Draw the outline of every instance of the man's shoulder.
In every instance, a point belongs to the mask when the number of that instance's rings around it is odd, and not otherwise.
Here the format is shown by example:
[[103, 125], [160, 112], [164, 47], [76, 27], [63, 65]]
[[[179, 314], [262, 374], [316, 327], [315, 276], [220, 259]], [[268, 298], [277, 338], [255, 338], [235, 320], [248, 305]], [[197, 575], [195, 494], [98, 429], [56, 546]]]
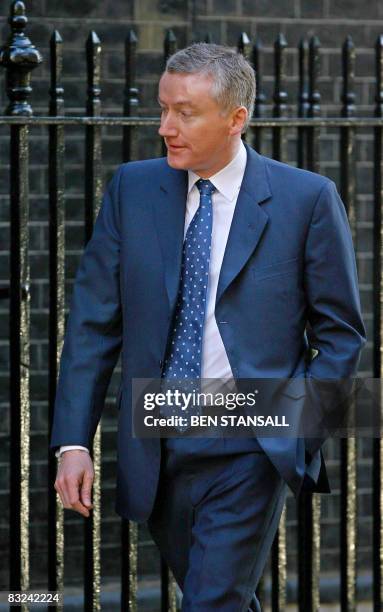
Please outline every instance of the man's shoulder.
[[279, 183], [284, 187], [293, 184], [299, 185], [300, 189], [305, 188], [312, 192], [313, 191], [320, 190], [327, 185], [329, 185], [334, 182], [329, 178], [316, 172], [294, 166], [290, 164], [283, 162], [264, 156], [262, 156], [266, 165], [270, 180], [275, 183]]
[[140, 176], [144, 176], [153, 177], [153, 173], [161, 175], [169, 170], [169, 166], [166, 157], [162, 157], [158, 158], [152, 158], [148, 159], [131, 161], [123, 163], [119, 166], [119, 170], [123, 176], [131, 176], [135, 177]]

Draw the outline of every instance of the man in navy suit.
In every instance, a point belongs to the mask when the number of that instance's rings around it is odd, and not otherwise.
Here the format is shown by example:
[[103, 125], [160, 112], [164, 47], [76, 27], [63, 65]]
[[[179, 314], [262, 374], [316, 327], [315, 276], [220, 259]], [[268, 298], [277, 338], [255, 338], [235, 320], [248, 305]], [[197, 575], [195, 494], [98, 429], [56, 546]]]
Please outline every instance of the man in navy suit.
[[[100, 418], [111, 375], [122, 348], [122, 375], [118, 398], [118, 464], [116, 510], [122, 517], [139, 522], [145, 521], [183, 592], [183, 612], [236, 611], [260, 610], [255, 591], [278, 525], [288, 485], [297, 497], [302, 489], [329, 492], [320, 442], [306, 438], [201, 438], [195, 437], [141, 438], [132, 436], [132, 379], [180, 376], [211, 379], [311, 378], [316, 379], [342, 379], [354, 376], [365, 337], [360, 308], [355, 258], [345, 209], [334, 183], [326, 177], [263, 157], [240, 139], [252, 115], [255, 95], [254, 70], [242, 56], [223, 46], [199, 42], [171, 56], [159, 83], [160, 133], [167, 145], [167, 157], [122, 164], [108, 184], [92, 237], [85, 249], [76, 278], [61, 361], [51, 445], [61, 457], [55, 486], [65, 506], [89, 517], [94, 473], [89, 449]], [[306, 358], [314, 348], [315, 359]]]

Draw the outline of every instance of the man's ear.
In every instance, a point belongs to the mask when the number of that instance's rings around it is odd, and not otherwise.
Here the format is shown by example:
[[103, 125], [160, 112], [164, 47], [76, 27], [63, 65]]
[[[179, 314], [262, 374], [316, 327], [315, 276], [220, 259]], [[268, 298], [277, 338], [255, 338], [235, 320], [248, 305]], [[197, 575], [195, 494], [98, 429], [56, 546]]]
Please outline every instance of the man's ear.
[[231, 112], [231, 117], [230, 132], [232, 136], [238, 133], [242, 133], [245, 124], [248, 116], [248, 111], [245, 106], [240, 106], [236, 108]]

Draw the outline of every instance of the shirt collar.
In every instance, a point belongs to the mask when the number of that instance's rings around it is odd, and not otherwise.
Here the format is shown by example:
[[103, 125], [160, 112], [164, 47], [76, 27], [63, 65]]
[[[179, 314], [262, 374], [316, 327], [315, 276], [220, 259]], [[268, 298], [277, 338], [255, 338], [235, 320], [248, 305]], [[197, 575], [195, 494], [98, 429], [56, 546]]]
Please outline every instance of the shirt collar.
[[[241, 138], [238, 151], [232, 160], [223, 168], [209, 178], [216, 188], [228, 201], [232, 201], [238, 194], [242, 181], [245, 170], [247, 159], [247, 152]], [[188, 195], [196, 183], [201, 177], [196, 174], [192, 170], [188, 170]]]

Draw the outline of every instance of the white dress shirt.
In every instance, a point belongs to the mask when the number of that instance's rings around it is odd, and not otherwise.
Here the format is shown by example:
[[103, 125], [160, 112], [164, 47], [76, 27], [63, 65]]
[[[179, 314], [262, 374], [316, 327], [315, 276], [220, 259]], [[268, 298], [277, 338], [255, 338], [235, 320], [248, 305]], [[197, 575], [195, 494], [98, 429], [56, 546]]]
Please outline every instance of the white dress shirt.
[[[213, 218], [208, 287], [202, 346], [201, 369], [201, 377], [205, 379], [232, 379], [232, 372], [229, 362], [215, 318], [215, 305], [218, 281], [230, 228], [247, 161], [247, 155], [245, 147], [241, 139], [237, 153], [227, 165], [209, 178], [217, 190], [212, 194]], [[200, 194], [195, 184], [201, 177], [188, 169], [188, 190], [186, 208], [184, 232], [185, 237], [189, 225], [199, 205]], [[56, 457], [66, 450], [79, 449], [89, 452], [87, 448], [77, 445], [61, 446], [56, 453]]]

